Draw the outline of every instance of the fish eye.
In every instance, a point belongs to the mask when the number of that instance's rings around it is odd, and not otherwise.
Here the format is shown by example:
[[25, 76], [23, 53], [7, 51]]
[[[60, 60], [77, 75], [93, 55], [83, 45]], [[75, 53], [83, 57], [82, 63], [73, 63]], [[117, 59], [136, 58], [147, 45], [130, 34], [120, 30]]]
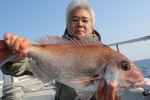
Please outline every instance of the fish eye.
[[127, 71], [131, 69], [131, 66], [126, 62], [122, 62], [121, 65], [122, 70]]

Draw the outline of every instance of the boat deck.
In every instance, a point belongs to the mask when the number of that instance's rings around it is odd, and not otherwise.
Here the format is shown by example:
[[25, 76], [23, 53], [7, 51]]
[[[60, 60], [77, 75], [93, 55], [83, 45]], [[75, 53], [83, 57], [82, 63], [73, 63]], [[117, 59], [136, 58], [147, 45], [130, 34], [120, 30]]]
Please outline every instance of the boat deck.
[[[20, 85], [24, 87], [24, 92], [25, 92], [23, 97], [22, 100], [54, 100], [55, 92], [55, 86], [53, 82], [51, 83], [42, 84], [42, 82], [37, 79], [33, 76], [28, 76], [26, 77], [22, 77], [21, 79], [21, 83]], [[2, 83], [1, 81], [0, 85], [0, 89], [2, 90], [3, 81]], [[0, 93], [0, 97], [2, 96], [2, 92], [1, 90]], [[1, 98], [0, 100], [2, 100]]]

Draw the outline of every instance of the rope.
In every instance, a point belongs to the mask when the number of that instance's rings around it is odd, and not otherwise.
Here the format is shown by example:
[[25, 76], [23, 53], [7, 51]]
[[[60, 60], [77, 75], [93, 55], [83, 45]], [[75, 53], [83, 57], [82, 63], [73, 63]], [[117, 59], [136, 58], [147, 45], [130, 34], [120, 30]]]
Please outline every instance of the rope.
[[32, 92], [36, 92], [41, 91], [53, 89], [55, 90], [55, 85], [53, 84], [47, 85], [43, 85], [45, 86], [38, 89], [34, 89], [30, 87], [32, 87], [35, 86], [33, 87], [38, 86], [42, 83], [38, 83], [33, 85], [28, 86], [28, 88], [26, 87], [27, 88], [23, 87], [24, 93]]
[[3, 87], [2, 93], [3, 92], [2, 100], [22, 100], [22, 98], [24, 94], [23, 89], [21, 88], [23, 88], [18, 81], [17, 83], [13, 84], [15, 83], [7, 85], [5, 85]]

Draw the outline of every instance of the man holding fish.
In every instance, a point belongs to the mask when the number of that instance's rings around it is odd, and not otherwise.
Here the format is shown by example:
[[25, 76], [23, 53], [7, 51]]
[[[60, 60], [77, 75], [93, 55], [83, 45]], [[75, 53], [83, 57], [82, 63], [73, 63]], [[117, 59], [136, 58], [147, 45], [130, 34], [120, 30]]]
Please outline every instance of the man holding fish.
[[[92, 9], [89, 5], [87, 1], [88, 0], [73, 0], [68, 6], [66, 10], [66, 29], [64, 33], [63, 38], [70, 38], [68, 39], [74, 38], [77, 40], [79, 40], [83, 38], [84, 37], [92, 37], [92, 36], [96, 39], [98, 38], [99, 42], [101, 40], [100, 36], [98, 32], [94, 30], [94, 26], [95, 18], [94, 13]], [[4, 74], [6, 74], [14, 76], [31, 75], [32, 73], [30, 70], [27, 57], [28, 55], [28, 51], [27, 49], [30, 44], [30, 42], [29, 40], [19, 36], [10, 34], [11, 33], [6, 33], [4, 36], [4, 40], [7, 45], [11, 51], [15, 54], [19, 52], [20, 53], [19, 56], [16, 57], [7, 62], [3, 65], [2, 65], [1, 69]], [[116, 88], [118, 84], [116, 81], [106, 84], [106, 82], [107, 81], [101, 80], [98, 86], [98, 88], [96, 92], [92, 98], [88, 100], [119, 100], [119, 97], [115, 95], [116, 92]], [[59, 82], [56, 82], [56, 91], [55, 100], [73, 100], [75, 99], [77, 95], [77, 91], [75, 89], [71, 88], [70, 87]]]

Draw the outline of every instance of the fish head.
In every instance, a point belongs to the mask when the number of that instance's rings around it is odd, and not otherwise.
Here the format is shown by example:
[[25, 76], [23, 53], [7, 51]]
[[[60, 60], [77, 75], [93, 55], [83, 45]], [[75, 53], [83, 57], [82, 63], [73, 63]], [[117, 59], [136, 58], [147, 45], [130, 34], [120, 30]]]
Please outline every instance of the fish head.
[[116, 94], [119, 96], [123, 95], [128, 92], [128, 93], [132, 91], [133, 88], [135, 92], [135, 89], [137, 89], [137, 93], [145, 91], [141, 88], [140, 87], [146, 84], [146, 82], [143, 75], [134, 63], [132, 62], [126, 57], [120, 53], [116, 51], [111, 55], [111, 58], [110, 56], [108, 60], [107, 58], [107, 63], [108, 63], [104, 73], [104, 79], [106, 80], [107, 84], [109, 84], [114, 81], [117, 81], [118, 83], [117, 89], [116, 90]]

